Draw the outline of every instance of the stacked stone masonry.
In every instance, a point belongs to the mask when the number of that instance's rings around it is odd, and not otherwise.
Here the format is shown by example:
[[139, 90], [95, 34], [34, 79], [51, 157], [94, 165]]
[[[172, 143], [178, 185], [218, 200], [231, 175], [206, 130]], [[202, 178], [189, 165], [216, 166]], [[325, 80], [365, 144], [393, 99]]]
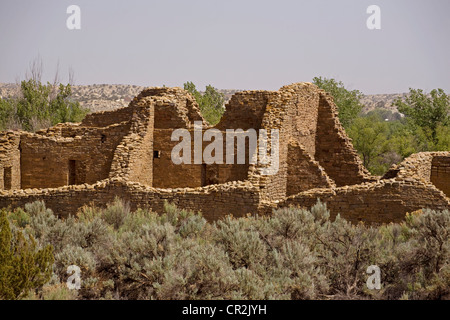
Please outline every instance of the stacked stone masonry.
[[[12, 131], [0, 132], [0, 207], [19, 207], [36, 200], [42, 200], [62, 218], [75, 213], [80, 207], [91, 204], [103, 207], [117, 196], [130, 202], [132, 209], [140, 207], [160, 212], [165, 201], [173, 202], [181, 208], [202, 212], [206, 219], [213, 221], [228, 215], [269, 214], [276, 208], [290, 206], [309, 208], [319, 200], [327, 203], [333, 217], [338, 214], [356, 223], [360, 221], [377, 224], [401, 221], [406, 213], [425, 208], [440, 210], [450, 208], [450, 152], [421, 153], [413, 155], [400, 164], [391, 168], [383, 177], [372, 177], [364, 167], [337, 117], [337, 109], [331, 96], [310, 83], [298, 83], [282, 87], [279, 91], [245, 91], [236, 93], [229, 101], [221, 121], [213, 128], [202, 117], [195, 99], [181, 88], [147, 88], [131, 101], [128, 107], [110, 111], [90, 114], [80, 123], [66, 123], [33, 133]], [[275, 174], [264, 175], [263, 170], [271, 164], [251, 163], [247, 149], [245, 163], [227, 163], [225, 157], [226, 141], [223, 142], [224, 157], [222, 163], [195, 162], [192, 151], [190, 164], [174, 164], [170, 154], [179, 141], [171, 141], [174, 129], [186, 129], [193, 138], [196, 133], [194, 123], [201, 124], [202, 130], [215, 129], [225, 138], [228, 130], [242, 129], [234, 139], [244, 139], [252, 128], [260, 139], [260, 129], [267, 131], [269, 141], [275, 129], [279, 132], [279, 167]], [[198, 148], [202, 153], [210, 142], [205, 141], [198, 147], [191, 138], [191, 150]], [[235, 161], [238, 149], [234, 144]]]

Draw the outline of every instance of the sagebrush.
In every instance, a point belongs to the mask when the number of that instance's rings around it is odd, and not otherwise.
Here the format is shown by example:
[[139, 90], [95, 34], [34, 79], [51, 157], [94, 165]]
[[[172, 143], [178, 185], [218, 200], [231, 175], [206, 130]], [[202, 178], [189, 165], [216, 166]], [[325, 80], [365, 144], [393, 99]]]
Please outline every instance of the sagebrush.
[[[53, 247], [54, 260], [52, 278], [44, 284], [38, 282], [26, 297], [30, 299], [444, 299], [450, 297], [450, 244], [449, 240], [450, 214], [448, 210], [439, 212], [427, 210], [408, 215], [404, 223], [379, 226], [354, 225], [338, 216], [332, 221], [325, 204], [319, 202], [309, 210], [290, 208], [276, 210], [272, 216], [235, 218], [230, 216], [214, 223], [207, 223], [201, 214], [179, 209], [167, 203], [163, 214], [141, 209], [132, 212], [126, 202], [117, 199], [105, 209], [88, 206], [82, 208], [75, 217], [59, 219], [41, 202], [32, 203], [9, 213], [8, 217], [12, 227], [35, 239], [40, 248]], [[68, 265], [78, 265], [81, 270], [82, 285], [79, 291], [66, 289]], [[369, 290], [365, 284], [369, 275], [365, 272], [370, 265], [378, 265], [381, 270], [382, 290]]]

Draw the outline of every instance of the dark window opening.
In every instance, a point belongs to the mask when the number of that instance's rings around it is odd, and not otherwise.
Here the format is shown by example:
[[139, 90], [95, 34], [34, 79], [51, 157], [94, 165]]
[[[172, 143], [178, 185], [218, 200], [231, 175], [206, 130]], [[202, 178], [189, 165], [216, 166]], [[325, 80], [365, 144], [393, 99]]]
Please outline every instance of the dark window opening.
[[101, 143], [107, 142], [106, 141], [106, 135], [102, 134], [101, 137]]
[[161, 152], [159, 151], [153, 151], [153, 158], [155, 159], [159, 159], [161, 156]]
[[74, 160], [69, 160], [68, 167], [68, 185], [75, 185], [76, 183], [76, 161]]
[[202, 164], [201, 167], [201, 186], [205, 186], [207, 185], [206, 176], [206, 164]]
[[6, 167], [5, 166], [3, 175], [4, 183], [4, 189], [6, 190], [10, 190], [12, 186], [12, 168], [10, 167]]

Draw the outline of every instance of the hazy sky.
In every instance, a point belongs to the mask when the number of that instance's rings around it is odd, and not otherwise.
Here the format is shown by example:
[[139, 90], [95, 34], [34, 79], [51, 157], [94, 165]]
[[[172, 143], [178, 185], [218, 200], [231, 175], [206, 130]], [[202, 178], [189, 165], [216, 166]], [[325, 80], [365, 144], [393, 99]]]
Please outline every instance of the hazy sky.
[[[429, 90], [439, 87], [450, 93], [450, 0], [369, 0], [314, 0], [279, 0], [275, 1], [257, 0], [211, 0], [165, 1], [57, 0], [0, 0], [0, 82], [13, 82], [24, 77], [31, 61], [40, 55], [44, 64], [44, 80], [52, 79], [58, 60], [63, 81], [68, 82], [67, 71], [71, 66], [75, 73], [75, 84], [133, 84], [149, 86], [180, 86], [187, 81], [192, 81], [202, 89], [207, 83], [219, 88], [276, 90], [283, 85], [303, 81], [311, 81], [314, 76], [332, 77], [342, 81], [350, 88], [359, 89], [365, 94], [405, 92], [411, 87]], [[370, 30], [366, 27], [367, 7], [373, 4], [381, 7], [381, 30]], [[74, 4], [81, 8], [81, 30], [70, 30], [66, 27], [67, 7]]]

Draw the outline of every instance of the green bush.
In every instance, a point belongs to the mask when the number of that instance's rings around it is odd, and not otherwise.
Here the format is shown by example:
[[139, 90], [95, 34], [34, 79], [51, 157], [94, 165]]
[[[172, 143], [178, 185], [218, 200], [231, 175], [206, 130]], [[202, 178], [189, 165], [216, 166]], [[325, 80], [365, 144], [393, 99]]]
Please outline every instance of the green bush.
[[39, 249], [33, 237], [25, 234], [19, 230], [12, 231], [7, 216], [6, 210], [2, 209], [0, 215], [0, 299], [20, 299], [26, 296], [30, 290], [39, 288], [49, 281], [51, 275], [53, 260], [52, 247], [49, 245]]
[[206, 86], [206, 90], [203, 94], [198, 91], [194, 83], [190, 82], [186, 82], [184, 85], [184, 89], [188, 91], [196, 100], [199, 106], [202, 115], [206, 121], [212, 125], [214, 125], [218, 123], [225, 110], [224, 105], [225, 100], [224, 95], [215, 88], [210, 85]]
[[[144, 209], [131, 211], [126, 203], [117, 198], [104, 209], [84, 206], [75, 217], [59, 219], [41, 202], [27, 204], [24, 211], [19, 209], [7, 214], [13, 231], [20, 230], [27, 235], [34, 235], [38, 248], [54, 247], [53, 277], [40, 278], [40, 283], [22, 289], [16, 298], [23, 298], [32, 286], [31, 299], [172, 299], [442, 299], [450, 297], [450, 211], [425, 211], [408, 215], [403, 223], [371, 227], [362, 224], [354, 225], [338, 216], [331, 220], [326, 204], [319, 201], [311, 209], [285, 208], [275, 210], [272, 216], [235, 218], [227, 217], [214, 223], [207, 223], [201, 214], [179, 209], [168, 202], [160, 214]], [[73, 292], [64, 287], [67, 277], [67, 267], [73, 264], [81, 268], [81, 290]], [[369, 265], [378, 265], [381, 270], [382, 290], [369, 290], [366, 286], [368, 275], [366, 271]]]
[[34, 79], [21, 81], [20, 92], [20, 96], [16, 98], [11, 98], [6, 100], [0, 99], [0, 130], [13, 129], [21, 129], [33, 132], [43, 128], [49, 127], [58, 123], [67, 122], [78, 122], [82, 120], [89, 111], [81, 107], [79, 103], [71, 100], [70, 98], [72, 91], [70, 84], [65, 86], [61, 84], [57, 87], [51, 83], [44, 84]]

